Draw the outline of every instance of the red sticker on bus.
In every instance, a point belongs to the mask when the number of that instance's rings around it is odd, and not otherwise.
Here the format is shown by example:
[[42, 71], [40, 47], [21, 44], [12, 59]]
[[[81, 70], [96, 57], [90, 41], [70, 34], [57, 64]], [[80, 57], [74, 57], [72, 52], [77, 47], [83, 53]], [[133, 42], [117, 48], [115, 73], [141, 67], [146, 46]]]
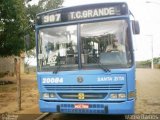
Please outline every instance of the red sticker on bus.
[[75, 104], [74, 107], [76, 109], [88, 109], [89, 108], [89, 104]]

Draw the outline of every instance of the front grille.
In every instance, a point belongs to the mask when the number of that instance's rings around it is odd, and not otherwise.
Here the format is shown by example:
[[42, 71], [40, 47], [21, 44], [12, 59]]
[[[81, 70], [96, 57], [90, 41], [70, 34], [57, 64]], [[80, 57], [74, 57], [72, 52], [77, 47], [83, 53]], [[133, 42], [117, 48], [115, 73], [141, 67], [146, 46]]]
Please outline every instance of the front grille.
[[[83, 99], [86, 99], [84, 100], [89, 99], [104, 99], [107, 95], [107, 93], [83, 93], [84, 97], [83, 95]], [[64, 99], [80, 99], [78, 94], [80, 93], [58, 93], [59, 96]]]
[[123, 86], [123, 84], [104, 84], [102, 85], [44, 85], [44, 88], [49, 91], [93, 91], [93, 90], [97, 91], [112, 90], [121, 90]]

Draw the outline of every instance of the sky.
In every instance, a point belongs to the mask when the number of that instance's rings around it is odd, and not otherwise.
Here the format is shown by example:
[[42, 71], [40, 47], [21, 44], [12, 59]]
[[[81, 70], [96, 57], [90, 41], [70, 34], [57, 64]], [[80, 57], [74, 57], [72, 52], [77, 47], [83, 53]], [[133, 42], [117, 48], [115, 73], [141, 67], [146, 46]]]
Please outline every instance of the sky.
[[[127, 2], [130, 10], [131, 10], [135, 17], [135, 19], [139, 21], [141, 31], [140, 35], [138, 35], [134, 36], [134, 45], [135, 57], [136, 61], [147, 60], [152, 58], [152, 56], [155, 57], [160, 57], [160, 0], [122, 0], [126, 2]], [[64, 0], [63, 6], [73, 6], [83, 4], [106, 2], [108, 2], [111, 0]], [[38, 0], [32, 0], [30, 3], [32, 4], [37, 3]], [[119, 0], [113, 0], [116, 1], [121, 1]], [[150, 2], [147, 2], [148, 1]]]

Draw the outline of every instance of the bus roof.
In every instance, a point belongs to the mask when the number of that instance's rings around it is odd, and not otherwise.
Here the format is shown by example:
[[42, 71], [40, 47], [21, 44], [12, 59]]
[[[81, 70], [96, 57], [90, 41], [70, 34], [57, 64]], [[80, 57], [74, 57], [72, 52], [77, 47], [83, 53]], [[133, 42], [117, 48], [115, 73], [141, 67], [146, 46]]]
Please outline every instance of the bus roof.
[[37, 24], [41, 25], [44, 24], [58, 23], [63, 22], [74, 21], [88, 19], [107, 17], [116, 16], [128, 15], [129, 13], [129, 12], [128, 8], [127, 3], [123, 2], [113, 2], [111, 3], [101, 3], [91, 4], [83, 5], [68, 7], [64, 7], [47, 11], [37, 14]]

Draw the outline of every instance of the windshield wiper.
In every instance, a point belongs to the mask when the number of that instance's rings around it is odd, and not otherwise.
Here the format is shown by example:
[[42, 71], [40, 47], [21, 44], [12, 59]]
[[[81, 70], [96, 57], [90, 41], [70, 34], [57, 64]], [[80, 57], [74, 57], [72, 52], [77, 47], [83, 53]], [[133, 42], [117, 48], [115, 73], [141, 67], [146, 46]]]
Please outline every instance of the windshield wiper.
[[52, 72], [55, 74], [59, 73], [57, 72], [60, 71], [61, 64], [60, 63], [60, 57], [58, 55], [57, 60], [57, 65], [58, 65], [54, 71]]
[[[98, 58], [97, 60], [94, 56], [93, 59], [103, 71], [107, 72], [111, 72], [111, 70], [103, 65], [102, 63], [98, 62]], [[59, 73], [57, 72], [60, 71], [61, 66], [60, 61], [60, 57], [58, 57], [57, 60], [58, 65], [54, 71], [52, 72], [55, 74]]]
[[94, 61], [98, 64], [101, 69], [106, 72], [111, 72], [111, 70], [103, 65], [103, 64], [99, 62], [97, 58], [93, 57]]

